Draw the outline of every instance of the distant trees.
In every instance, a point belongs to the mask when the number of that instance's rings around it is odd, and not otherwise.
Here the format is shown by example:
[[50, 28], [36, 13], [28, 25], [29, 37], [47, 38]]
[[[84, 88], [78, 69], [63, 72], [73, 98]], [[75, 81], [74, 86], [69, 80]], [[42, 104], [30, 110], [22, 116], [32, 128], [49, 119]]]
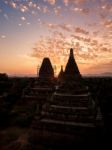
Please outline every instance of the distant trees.
[[8, 79], [8, 75], [5, 73], [0, 73], [0, 81], [7, 81]]
[[6, 93], [7, 93], [10, 88], [11, 85], [9, 81], [8, 75], [5, 73], [0, 73], [0, 95], [2, 95]]

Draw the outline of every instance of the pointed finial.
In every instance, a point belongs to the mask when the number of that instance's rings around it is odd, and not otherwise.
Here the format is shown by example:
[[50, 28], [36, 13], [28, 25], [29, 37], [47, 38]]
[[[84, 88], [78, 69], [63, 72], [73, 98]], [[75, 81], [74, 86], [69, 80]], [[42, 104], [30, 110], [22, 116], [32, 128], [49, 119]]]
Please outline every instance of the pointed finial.
[[73, 56], [73, 48], [71, 48], [70, 51], [70, 56]]

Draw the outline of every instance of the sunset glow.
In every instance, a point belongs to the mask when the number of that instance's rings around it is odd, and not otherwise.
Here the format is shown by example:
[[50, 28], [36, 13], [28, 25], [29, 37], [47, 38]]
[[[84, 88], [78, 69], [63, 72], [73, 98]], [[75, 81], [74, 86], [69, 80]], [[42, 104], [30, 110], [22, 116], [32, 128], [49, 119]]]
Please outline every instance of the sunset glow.
[[31, 75], [37, 73], [37, 69], [41, 64], [43, 57], [49, 57], [54, 67], [56, 67], [56, 73], [58, 73], [62, 64], [65, 67], [67, 61], [70, 48], [74, 48], [74, 54], [75, 58], [80, 70], [81, 74], [98, 74], [108, 72], [112, 72], [112, 0], [0, 0], [0, 72], [5, 72], [11, 75]]

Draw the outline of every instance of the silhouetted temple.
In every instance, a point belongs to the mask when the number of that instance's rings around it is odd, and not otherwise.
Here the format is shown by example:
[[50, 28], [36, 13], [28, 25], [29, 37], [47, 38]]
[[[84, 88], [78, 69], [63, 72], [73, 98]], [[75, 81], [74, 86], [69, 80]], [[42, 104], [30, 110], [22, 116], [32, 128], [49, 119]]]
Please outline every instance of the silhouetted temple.
[[51, 63], [49, 59], [50, 58], [44, 58], [41, 66], [39, 72], [39, 78], [44, 79], [52, 80], [54, 77], [54, 71]]
[[[29, 111], [33, 109], [31, 108], [35, 108], [38, 116], [38, 113], [39, 115], [42, 109], [42, 106], [51, 96], [54, 90], [54, 71], [51, 63], [49, 59], [50, 58], [44, 58], [41, 66], [39, 72], [39, 77], [36, 78], [36, 79], [29, 83], [29, 85], [25, 88], [23, 92], [22, 98], [19, 102], [19, 105], [17, 106], [19, 110], [22, 110], [19, 114], [22, 115], [26, 115], [26, 116], [28, 115], [27, 111], [29, 108]], [[22, 109], [24, 105], [24, 109], [23, 111]]]
[[[77, 65], [75, 61], [73, 53], [73, 49], [70, 49], [70, 54], [64, 73], [62, 69], [61, 70], [60, 75], [57, 77], [60, 77], [62, 73], [63, 75], [63, 81], [58, 84], [56, 89], [52, 96], [47, 103], [43, 106], [41, 114], [40, 119], [34, 121], [32, 125], [32, 127], [35, 131], [35, 129], [40, 132], [39, 135], [43, 137], [40, 138], [45, 139], [49, 137], [49, 136], [53, 139], [62, 137], [66, 139], [67, 139], [72, 136], [77, 139], [82, 136], [84, 137], [84, 135], [91, 132], [92, 134], [94, 131], [94, 105], [87, 87], [83, 84], [83, 81]], [[47, 137], [46, 133], [48, 133]], [[51, 76], [52, 78], [52, 73]]]

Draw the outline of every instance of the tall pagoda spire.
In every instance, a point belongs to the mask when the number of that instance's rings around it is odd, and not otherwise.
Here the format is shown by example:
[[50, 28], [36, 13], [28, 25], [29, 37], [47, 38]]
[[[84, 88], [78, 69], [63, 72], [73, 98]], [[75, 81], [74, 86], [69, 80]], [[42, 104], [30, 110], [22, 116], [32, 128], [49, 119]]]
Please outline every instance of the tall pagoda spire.
[[71, 47], [69, 57], [67, 64], [65, 68], [65, 76], [72, 76], [73, 77], [80, 76], [80, 73], [77, 65], [74, 57], [73, 50]]

